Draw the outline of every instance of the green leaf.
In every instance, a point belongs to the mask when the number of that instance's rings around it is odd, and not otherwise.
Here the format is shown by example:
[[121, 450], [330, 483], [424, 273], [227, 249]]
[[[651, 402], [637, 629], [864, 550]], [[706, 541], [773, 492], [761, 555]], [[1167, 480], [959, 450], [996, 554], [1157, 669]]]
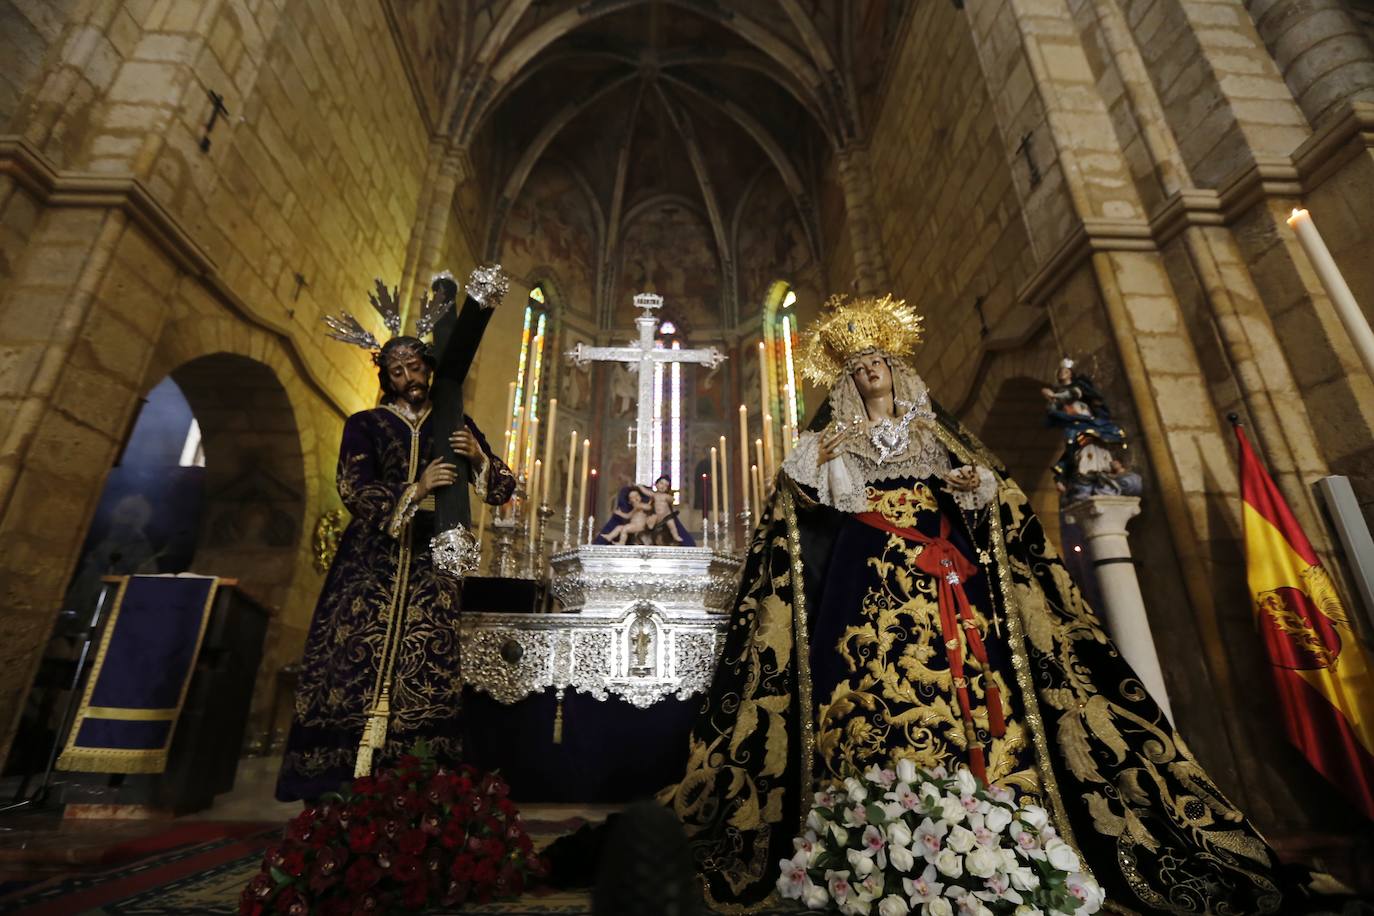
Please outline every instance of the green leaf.
[[270, 874], [277, 886], [278, 890], [295, 883], [295, 879], [285, 873], [273, 865], [270, 869]]
[[880, 826], [889, 823], [889, 819], [879, 804], [870, 802], [866, 805], [865, 809], [867, 817], [869, 823]]

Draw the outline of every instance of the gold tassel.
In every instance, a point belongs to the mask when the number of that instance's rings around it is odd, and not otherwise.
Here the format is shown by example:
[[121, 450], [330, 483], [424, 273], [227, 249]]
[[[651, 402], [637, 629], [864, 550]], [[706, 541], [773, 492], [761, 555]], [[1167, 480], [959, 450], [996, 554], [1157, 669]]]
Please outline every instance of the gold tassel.
[[355, 778], [366, 776], [371, 774], [375, 752], [384, 749], [387, 733], [389, 714], [389, 701], [388, 692], [384, 690], [378, 701], [374, 706], [365, 723], [357, 754], [355, 765]]
[[374, 750], [381, 751], [385, 746], [388, 732], [389, 710], [389, 691], [384, 689], [374, 710], [372, 718], [371, 745]]
[[557, 698], [557, 703], [553, 727], [552, 743], [557, 744], [562, 744], [563, 726], [563, 701], [562, 692], [560, 691]]
[[354, 777], [359, 778], [370, 775], [372, 766], [372, 748], [370, 739], [372, 730], [372, 720], [370, 716], [365, 722], [363, 732], [356, 755]]

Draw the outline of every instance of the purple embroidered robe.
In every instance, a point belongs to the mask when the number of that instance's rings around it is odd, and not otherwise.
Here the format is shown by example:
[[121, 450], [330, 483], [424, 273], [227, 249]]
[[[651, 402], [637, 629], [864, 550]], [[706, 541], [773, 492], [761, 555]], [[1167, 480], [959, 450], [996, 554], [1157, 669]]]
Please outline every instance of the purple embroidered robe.
[[[294, 717], [276, 793], [281, 801], [312, 798], [337, 789], [351, 778], [366, 715], [385, 684], [389, 686], [390, 717], [383, 760], [396, 758], [423, 737], [440, 758], [452, 761], [459, 757], [459, 581], [435, 567], [428, 546], [434, 531], [432, 501], [416, 502], [414, 484], [430, 455], [431, 422], [427, 412], [416, 425], [390, 405], [353, 414], [345, 423], [337, 473], [339, 493], [352, 518], [341, 539], [311, 623], [298, 682]], [[496, 456], [470, 418], [464, 418], [488, 459], [477, 485], [479, 496], [493, 506], [506, 502], [514, 491], [516, 481], [508, 467]]]

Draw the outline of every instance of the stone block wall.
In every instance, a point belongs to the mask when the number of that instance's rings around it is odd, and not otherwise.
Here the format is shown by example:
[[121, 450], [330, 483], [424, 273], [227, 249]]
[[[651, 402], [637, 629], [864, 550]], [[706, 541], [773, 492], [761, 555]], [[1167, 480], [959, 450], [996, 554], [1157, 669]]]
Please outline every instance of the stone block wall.
[[[236, 440], [240, 459], [280, 452], [261, 473], [219, 478], [227, 492], [270, 490], [277, 495], [221, 512], [221, 534], [248, 531], [262, 543], [248, 553], [213, 549], [234, 539], [207, 535], [206, 571], [236, 575], [275, 615], [255, 707], [268, 704], [276, 669], [298, 656], [321, 581], [312, 567], [311, 533], [320, 514], [339, 504], [332, 487], [342, 417], [376, 402], [375, 371], [363, 352], [323, 339], [320, 315], [348, 309], [385, 337], [366, 300], [368, 277], [399, 286], [431, 159], [425, 116], [382, 5], [364, 0], [341, 4], [162, 0], [138, 3], [8, 4], [0, 13], [70, 13], [44, 22], [49, 49], [6, 114], [11, 136], [0, 140], [9, 167], [0, 178], [0, 318], [7, 330], [0, 357], [0, 536], [17, 547], [1, 567], [0, 619], [5, 665], [0, 680], [0, 754], [5, 746], [109, 468], [129, 428], [139, 396], [190, 361], [227, 354], [261, 364], [278, 390], [240, 392], [250, 410], [234, 413], [207, 406], [202, 423], [207, 445]], [[200, 149], [212, 108], [208, 91], [220, 93], [227, 108]]]

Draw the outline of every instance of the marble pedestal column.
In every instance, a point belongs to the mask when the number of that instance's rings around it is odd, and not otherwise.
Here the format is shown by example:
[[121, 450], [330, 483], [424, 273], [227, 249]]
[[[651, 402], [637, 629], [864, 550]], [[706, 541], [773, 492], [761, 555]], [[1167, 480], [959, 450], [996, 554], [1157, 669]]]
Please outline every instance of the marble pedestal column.
[[1126, 523], [1140, 512], [1139, 497], [1102, 495], [1084, 498], [1066, 506], [1063, 511], [1066, 517], [1080, 528], [1085, 536], [1104, 606], [1098, 609], [1115, 644], [1151, 696], [1172, 722], [1172, 713], [1127, 536]]

